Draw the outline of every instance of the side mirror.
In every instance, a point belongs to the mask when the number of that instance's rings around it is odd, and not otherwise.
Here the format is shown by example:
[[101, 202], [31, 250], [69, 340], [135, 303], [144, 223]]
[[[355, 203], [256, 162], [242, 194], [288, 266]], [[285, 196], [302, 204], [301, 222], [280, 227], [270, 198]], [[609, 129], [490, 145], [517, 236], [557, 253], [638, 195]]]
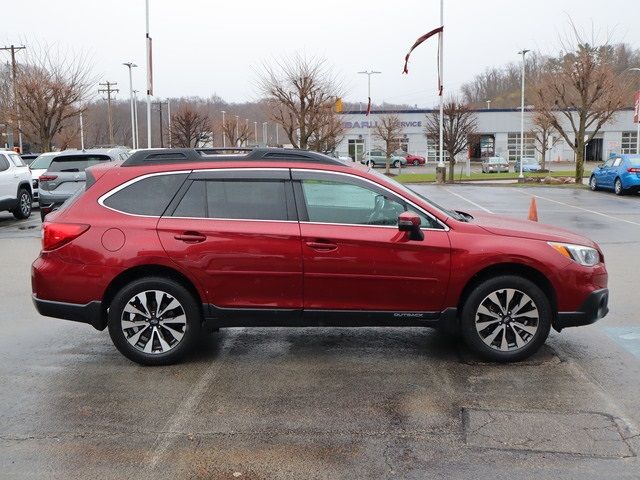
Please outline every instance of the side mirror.
[[420, 227], [421, 225], [421, 221], [420, 217], [416, 214], [412, 212], [404, 212], [398, 216], [398, 230], [402, 232], [408, 232], [410, 240], [415, 240], [420, 241], [424, 240], [424, 235]]

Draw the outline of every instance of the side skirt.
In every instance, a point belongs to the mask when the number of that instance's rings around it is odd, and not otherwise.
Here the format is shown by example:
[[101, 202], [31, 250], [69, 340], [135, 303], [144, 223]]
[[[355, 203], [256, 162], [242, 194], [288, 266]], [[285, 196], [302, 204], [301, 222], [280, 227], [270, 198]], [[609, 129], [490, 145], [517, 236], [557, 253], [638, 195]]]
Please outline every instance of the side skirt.
[[203, 308], [205, 315], [205, 328], [210, 330], [226, 327], [375, 327], [414, 327], [419, 326], [436, 328], [440, 327], [444, 330], [451, 333], [457, 331], [457, 309], [449, 308], [441, 312], [410, 312], [347, 310], [313, 310], [291, 309], [241, 309], [223, 308], [210, 304], [204, 304]]

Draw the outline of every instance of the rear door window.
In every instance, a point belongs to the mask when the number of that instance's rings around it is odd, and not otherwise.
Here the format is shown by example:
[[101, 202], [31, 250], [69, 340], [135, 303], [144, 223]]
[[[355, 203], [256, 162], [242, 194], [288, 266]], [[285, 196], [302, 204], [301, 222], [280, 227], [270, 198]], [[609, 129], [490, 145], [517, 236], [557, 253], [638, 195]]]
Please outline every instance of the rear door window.
[[270, 179], [224, 179], [194, 180], [191, 185], [173, 213], [173, 216], [220, 219], [235, 219], [284, 221], [288, 219], [286, 195], [286, 180]]
[[130, 184], [103, 199], [102, 203], [106, 206], [115, 210], [135, 215], [156, 216], [161, 216], [188, 175], [186, 172], [181, 174], [172, 174], [156, 175], [141, 179]]
[[48, 171], [51, 172], [82, 172], [87, 168], [94, 165], [111, 160], [110, 156], [104, 155], [64, 155], [66, 156], [55, 157], [49, 166]]
[[9, 162], [8, 161], [4, 155], [0, 154], [0, 171], [3, 171], [8, 170], [9, 166]]

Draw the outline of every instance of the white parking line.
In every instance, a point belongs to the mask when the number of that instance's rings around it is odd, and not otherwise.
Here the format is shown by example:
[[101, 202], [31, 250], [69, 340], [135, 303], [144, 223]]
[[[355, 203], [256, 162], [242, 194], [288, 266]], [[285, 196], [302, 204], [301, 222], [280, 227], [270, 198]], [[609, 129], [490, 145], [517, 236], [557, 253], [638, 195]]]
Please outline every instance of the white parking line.
[[604, 217], [612, 220], [616, 220], [622, 222], [638, 226], [640, 226], [640, 223], [629, 220], [622, 218], [610, 215], [604, 213], [570, 204], [553, 199], [546, 197], [534, 194], [526, 193], [527, 192], [519, 192], [525, 195], [530, 195], [534, 197], [558, 204], [570, 207], [576, 209], [580, 210]]
[[478, 204], [459, 194], [448, 189], [449, 188], [442, 187], [443, 189], [449, 193], [458, 197], [463, 200], [488, 213], [493, 213], [492, 211]]

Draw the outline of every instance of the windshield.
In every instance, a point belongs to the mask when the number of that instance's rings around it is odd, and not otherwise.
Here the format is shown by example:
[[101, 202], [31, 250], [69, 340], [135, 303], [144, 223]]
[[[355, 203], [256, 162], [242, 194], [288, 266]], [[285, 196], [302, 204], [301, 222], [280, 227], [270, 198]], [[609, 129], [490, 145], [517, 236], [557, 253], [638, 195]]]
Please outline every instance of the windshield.
[[449, 216], [458, 220], [467, 221], [466, 217], [452, 210], [444, 208], [426, 197], [399, 182], [394, 179], [376, 171], [370, 168], [367, 172], [394, 185], [401, 191], [418, 197], [437, 209]]
[[49, 172], [80, 172], [89, 167], [105, 161], [110, 161], [110, 157], [105, 155], [69, 155], [65, 156], [61, 156], [54, 159], [51, 163], [48, 169]]
[[47, 169], [51, 163], [52, 160], [55, 156], [55, 154], [42, 154], [35, 159], [30, 165], [31, 169]]

